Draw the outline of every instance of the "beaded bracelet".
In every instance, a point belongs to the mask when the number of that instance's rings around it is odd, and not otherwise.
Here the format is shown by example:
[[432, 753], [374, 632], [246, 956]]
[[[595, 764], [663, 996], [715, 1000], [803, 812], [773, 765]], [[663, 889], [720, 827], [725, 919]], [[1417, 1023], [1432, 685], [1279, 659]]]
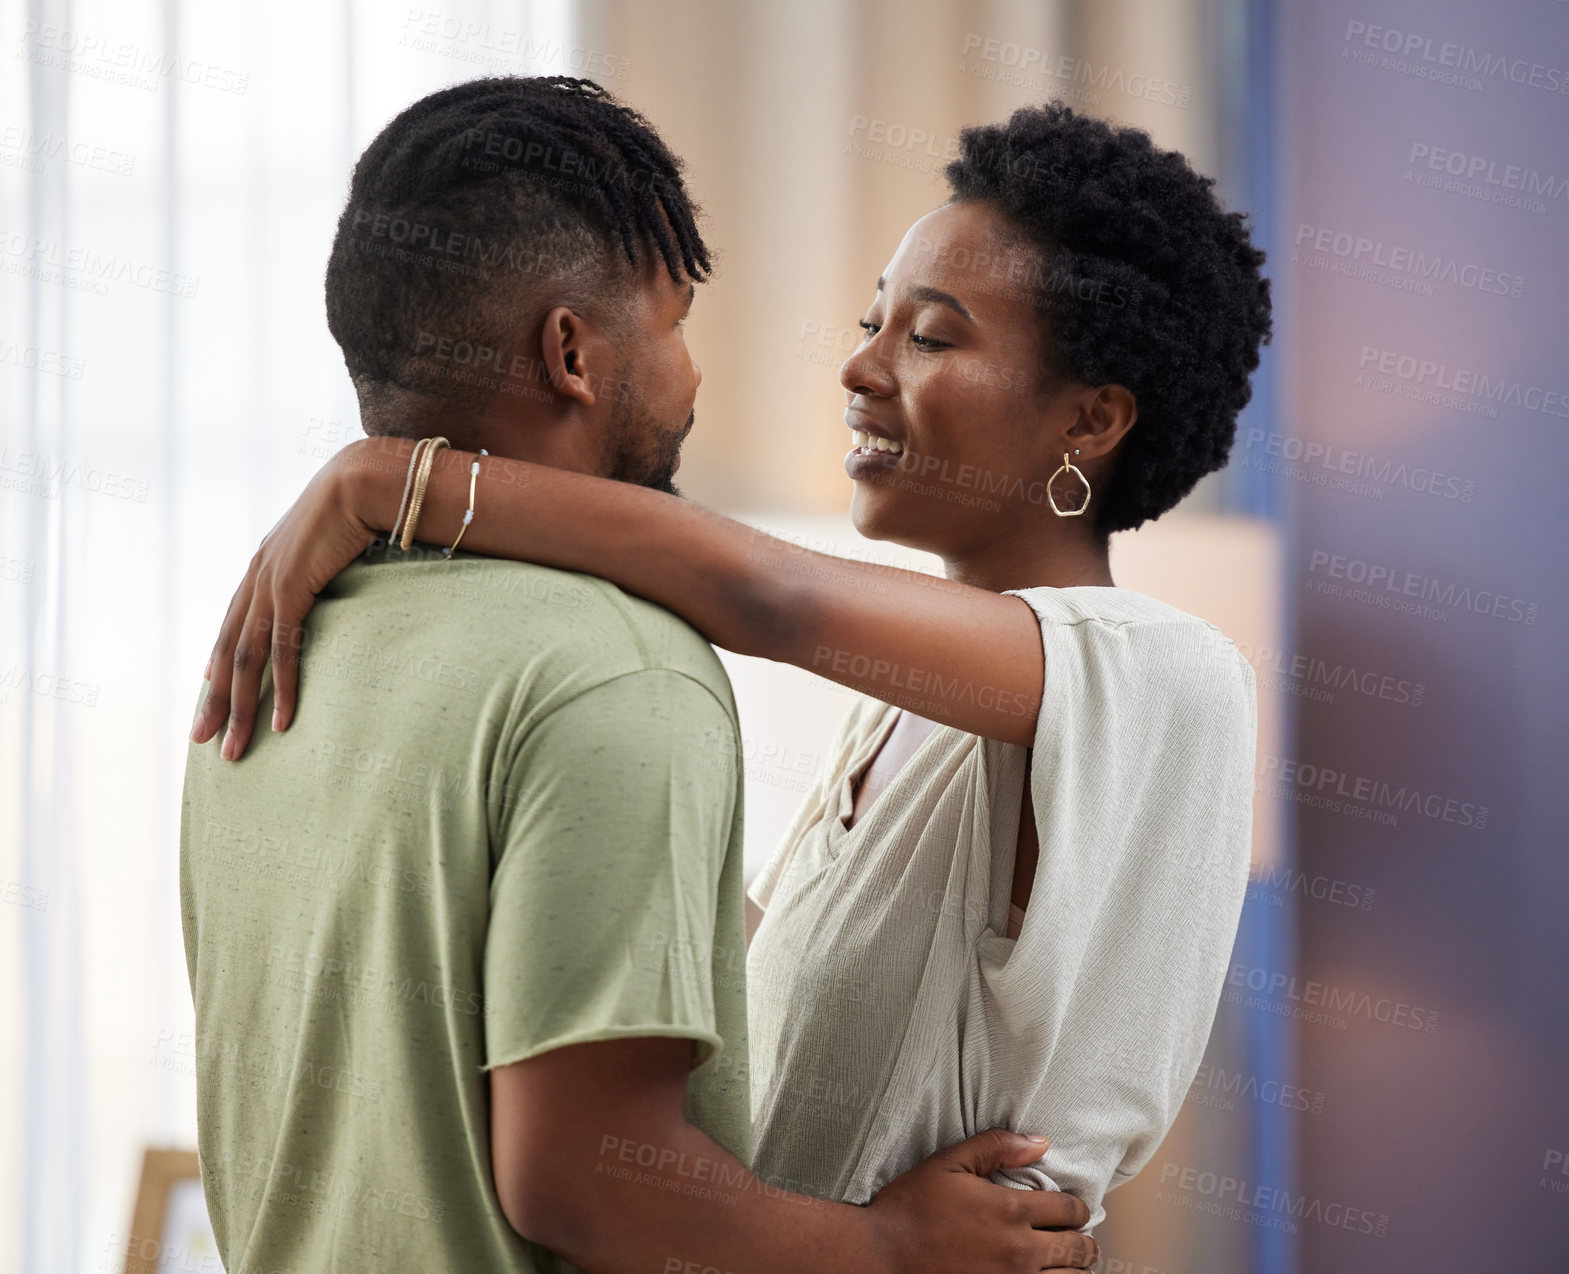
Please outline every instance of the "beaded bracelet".
[[[477, 480], [479, 469], [479, 461], [477, 457], [470, 465], [470, 490], [468, 507], [464, 515], [460, 529], [452, 545], [443, 551], [444, 560], [451, 560], [453, 555], [467, 528], [473, 520]], [[482, 448], [479, 453], [480, 456], [488, 456], [488, 451]]]

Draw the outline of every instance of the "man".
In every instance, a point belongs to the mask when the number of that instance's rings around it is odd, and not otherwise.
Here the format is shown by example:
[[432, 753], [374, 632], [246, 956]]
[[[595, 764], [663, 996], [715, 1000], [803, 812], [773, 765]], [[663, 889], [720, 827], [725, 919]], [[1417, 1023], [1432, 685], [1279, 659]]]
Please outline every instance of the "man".
[[[197, 1022], [200, 1155], [214, 1230], [230, 1274], [325, 1269], [683, 1271], [996, 1272], [1091, 1263], [1094, 1241], [1070, 1233], [1089, 1213], [1068, 1195], [1004, 1190], [985, 1176], [1040, 1157], [1040, 1144], [995, 1130], [930, 1157], [863, 1208], [804, 1198], [748, 1172], [740, 740], [729, 683], [710, 647], [679, 618], [588, 576], [429, 550], [376, 553], [327, 587], [298, 667], [312, 690], [287, 736], [265, 735], [236, 767], [238, 719], [212, 748], [224, 711], [205, 703], [193, 727], [182, 824], [182, 912]], [[644, 120], [586, 81], [501, 79], [462, 84], [417, 102], [385, 128], [358, 162], [327, 270], [328, 321], [357, 389], [365, 431], [397, 440], [443, 434], [504, 470], [512, 457], [670, 490], [700, 377], [680, 325], [710, 264], [675, 159]], [[258, 666], [243, 645], [235, 667]]]

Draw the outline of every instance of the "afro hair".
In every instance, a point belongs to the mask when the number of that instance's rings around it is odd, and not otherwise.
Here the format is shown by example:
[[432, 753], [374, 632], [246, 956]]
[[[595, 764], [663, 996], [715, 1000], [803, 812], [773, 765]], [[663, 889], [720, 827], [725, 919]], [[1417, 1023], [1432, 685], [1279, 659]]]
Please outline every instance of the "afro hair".
[[1136, 397], [1139, 418], [1116, 450], [1112, 475], [1097, 498], [1097, 527], [1105, 533], [1135, 528], [1174, 507], [1203, 476], [1224, 466], [1235, 437], [1237, 415], [1251, 398], [1250, 377], [1271, 334], [1270, 284], [1260, 271], [1266, 255], [1251, 243], [1245, 214], [1223, 210], [1213, 193], [1214, 179], [1197, 173], [1180, 153], [1158, 149], [1144, 130], [1107, 124], [1057, 102], [1017, 110], [1006, 123], [963, 129], [958, 156], [945, 170], [954, 201], [990, 204], [1039, 253], [1051, 282], [1032, 294], [1045, 331], [1042, 373], [1047, 383], [1063, 376], [1086, 385], [1120, 384]]

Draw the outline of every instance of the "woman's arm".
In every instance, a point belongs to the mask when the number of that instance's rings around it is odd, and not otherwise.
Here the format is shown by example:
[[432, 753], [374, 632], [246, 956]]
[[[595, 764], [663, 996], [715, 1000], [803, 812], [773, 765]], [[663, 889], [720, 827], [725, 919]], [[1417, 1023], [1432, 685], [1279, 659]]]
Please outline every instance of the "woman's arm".
[[[714, 644], [739, 653], [787, 662], [919, 715], [975, 734], [1021, 745], [1032, 743], [1044, 679], [1039, 620], [1023, 600], [916, 572], [838, 558], [798, 547], [689, 501], [640, 486], [500, 457], [480, 458], [473, 522], [461, 541], [463, 550], [595, 574], [680, 615]], [[292, 717], [297, 657], [283, 635], [297, 631], [317, 591], [397, 515], [412, 441], [380, 438], [354, 442], [336, 456], [258, 551], [214, 650], [212, 689], [191, 737], [211, 737], [232, 708], [239, 753], [243, 752], [269, 646], [275, 663], [277, 727]], [[417, 529], [422, 543], [451, 544], [468, 504], [470, 453], [444, 449], [437, 454]]]
[[[474, 518], [462, 544], [477, 552], [595, 574], [678, 613], [712, 642], [732, 651], [789, 663], [971, 733], [1024, 745], [1032, 743], [1043, 680], [1040, 624], [1027, 602], [921, 573], [848, 560], [801, 548], [692, 502], [644, 487], [503, 458], [481, 458]], [[421, 540], [445, 545], [456, 536], [467, 507], [471, 453], [443, 450], [437, 456], [419, 525]], [[372, 480], [349, 492], [357, 513], [390, 524], [402, 488], [394, 469], [349, 471]], [[405, 461], [412, 442], [371, 443], [369, 451], [394, 444]]]

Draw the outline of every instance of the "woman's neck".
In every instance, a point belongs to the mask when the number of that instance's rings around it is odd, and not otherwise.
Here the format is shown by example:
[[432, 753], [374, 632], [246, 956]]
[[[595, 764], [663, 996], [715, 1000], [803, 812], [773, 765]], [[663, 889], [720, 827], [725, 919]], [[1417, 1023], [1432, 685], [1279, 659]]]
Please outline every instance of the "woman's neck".
[[1072, 536], [1059, 535], [991, 543], [971, 552], [944, 557], [946, 577], [955, 581], [996, 592], [1033, 587], [1114, 586], [1109, 563], [1109, 539], [1087, 534]]

